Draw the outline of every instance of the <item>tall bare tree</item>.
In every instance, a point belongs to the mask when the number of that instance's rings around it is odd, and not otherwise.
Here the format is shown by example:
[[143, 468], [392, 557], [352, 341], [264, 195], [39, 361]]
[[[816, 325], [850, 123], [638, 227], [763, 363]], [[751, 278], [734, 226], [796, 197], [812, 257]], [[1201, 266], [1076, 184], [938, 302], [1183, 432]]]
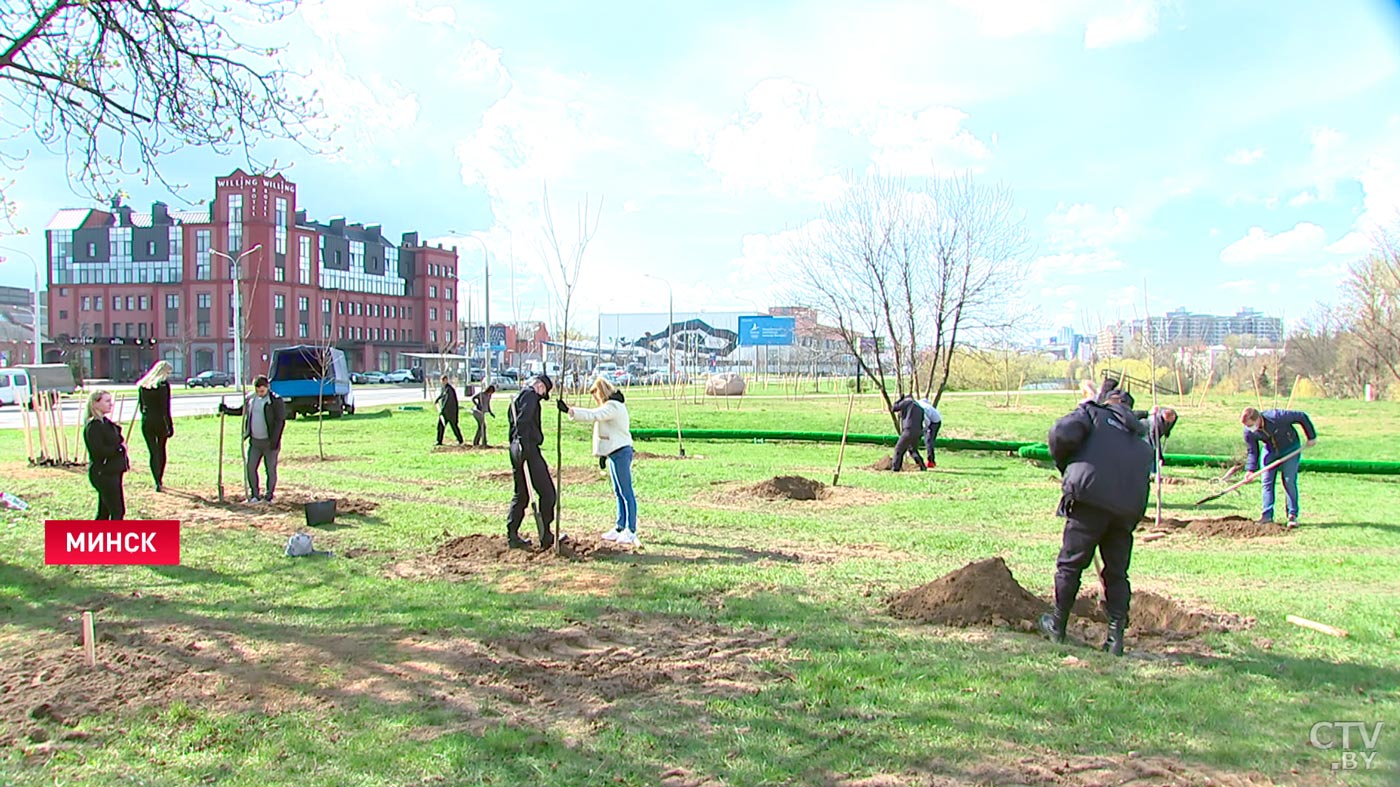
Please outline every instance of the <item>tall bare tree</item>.
[[809, 239], [795, 250], [795, 300], [815, 308], [834, 321], [849, 353], [891, 406], [890, 376], [899, 393], [922, 393], [938, 403], [946, 386], [956, 349], [981, 333], [1008, 329], [1027, 315], [1014, 307], [1029, 248], [1028, 235], [1008, 188], [978, 184], [970, 175], [927, 181], [872, 175], [852, 183], [840, 198], [828, 205]]
[[1372, 361], [1386, 378], [1379, 382], [1392, 383], [1400, 382], [1400, 251], [1392, 236], [1386, 235], [1378, 238], [1375, 250], [1365, 259], [1353, 264], [1344, 285], [1343, 315], [1356, 339], [1366, 350]]
[[[568, 367], [568, 342], [573, 295], [578, 283], [582, 264], [588, 244], [596, 233], [602, 210], [601, 197], [596, 211], [591, 210], [587, 196], [577, 206], [576, 233], [573, 242], [565, 249], [556, 230], [546, 184], [544, 188], [542, 206], [544, 225], [542, 252], [551, 285], [562, 313], [561, 348], [559, 375], [566, 376]], [[562, 535], [562, 411], [556, 413], [556, 498], [555, 527], [557, 535]], [[562, 537], [556, 537], [556, 550], [562, 551]]]
[[[0, 5], [0, 124], [8, 125], [8, 133], [0, 132], [0, 159], [13, 171], [27, 157], [26, 139], [66, 156], [73, 189], [99, 200], [111, 196], [122, 177], [138, 175], [178, 190], [160, 174], [159, 159], [186, 146], [207, 146], [222, 154], [240, 153], [255, 171], [276, 165], [254, 160], [253, 151], [260, 140], [289, 140], [312, 150], [326, 142], [326, 134], [308, 122], [322, 115], [315, 91], [303, 95], [291, 88], [277, 48], [245, 43], [231, 32], [230, 19], [260, 25], [277, 21], [296, 9], [299, 0], [13, 0]], [[11, 206], [0, 184], [0, 201]]]

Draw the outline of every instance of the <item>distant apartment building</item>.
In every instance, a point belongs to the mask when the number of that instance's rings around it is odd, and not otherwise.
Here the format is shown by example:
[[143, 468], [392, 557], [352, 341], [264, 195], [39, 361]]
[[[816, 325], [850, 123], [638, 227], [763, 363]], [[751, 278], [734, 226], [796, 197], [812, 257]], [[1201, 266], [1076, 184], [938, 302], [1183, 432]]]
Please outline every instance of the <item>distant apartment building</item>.
[[1100, 357], [1120, 356], [1127, 348], [1129, 342], [1136, 340], [1147, 341], [1157, 345], [1187, 345], [1205, 347], [1221, 345], [1229, 336], [1250, 337], [1258, 344], [1268, 345], [1281, 343], [1284, 337], [1283, 319], [1268, 316], [1254, 309], [1243, 308], [1233, 316], [1190, 313], [1183, 307], [1163, 315], [1150, 318], [1116, 322], [1103, 327], [1098, 334], [1097, 349]]
[[85, 208], [59, 210], [47, 226], [50, 360], [77, 363], [86, 377], [133, 381], [158, 359], [168, 360], [181, 377], [212, 369], [234, 371], [235, 260], [242, 260], [238, 270], [245, 379], [266, 370], [272, 348], [297, 344], [328, 344], [344, 350], [352, 369], [389, 369], [413, 365], [408, 353], [455, 351], [457, 344], [457, 250], [422, 245], [416, 232], [404, 233], [397, 244], [383, 235], [379, 225], [363, 225], [336, 218], [324, 223], [309, 220], [297, 203], [296, 185], [280, 175], [249, 175], [239, 170], [215, 179], [213, 200], [204, 208], [176, 211], [157, 201], [149, 213], [138, 213], [115, 199], [108, 210]]
[[[0, 286], [0, 367], [38, 362], [34, 347], [34, 312], [33, 291], [27, 288]], [[46, 307], [46, 293], [40, 291], [40, 341], [45, 344], [49, 342], [44, 322]]]

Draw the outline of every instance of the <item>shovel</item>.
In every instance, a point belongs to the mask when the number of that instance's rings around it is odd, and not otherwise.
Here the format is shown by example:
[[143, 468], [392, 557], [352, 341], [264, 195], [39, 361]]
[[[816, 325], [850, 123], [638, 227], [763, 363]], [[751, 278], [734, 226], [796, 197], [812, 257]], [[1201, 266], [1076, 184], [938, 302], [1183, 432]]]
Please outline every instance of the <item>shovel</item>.
[[522, 468], [525, 473], [530, 501], [530, 510], [536, 525], [540, 547], [552, 540], [549, 529], [537, 507], [537, 493], [529, 467], [528, 461], [523, 455], [523, 446], [522, 449]]
[[[221, 503], [225, 502], [225, 490], [223, 482], [224, 454], [224, 437], [225, 415], [221, 407], [220, 412], [219, 453], [217, 485], [218, 501]], [[224, 400], [221, 396], [221, 406]]]
[[1272, 462], [1253, 475], [1217, 493], [1208, 496], [1197, 501], [1194, 506], [1199, 506], [1223, 496], [1252, 482], [1254, 478], [1261, 477], [1264, 473], [1277, 467], [1302, 452], [1304, 446], [1300, 446], [1279, 459]]

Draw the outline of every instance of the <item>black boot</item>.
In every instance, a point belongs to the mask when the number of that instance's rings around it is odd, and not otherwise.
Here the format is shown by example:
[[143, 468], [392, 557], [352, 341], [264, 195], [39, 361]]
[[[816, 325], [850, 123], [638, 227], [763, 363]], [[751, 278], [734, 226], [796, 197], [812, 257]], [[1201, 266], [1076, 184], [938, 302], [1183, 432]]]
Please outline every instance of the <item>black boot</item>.
[[1057, 606], [1049, 613], [1041, 615], [1038, 622], [1039, 630], [1052, 641], [1058, 644], [1066, 643], [1066, 629], [1071, 609], [1067, 607]]
[[1122, 656], [1124, 652], [1125, 631], [1127, 626], [1126, 616], [1109, 618], [1107, 634], [1102, 649], [1116, 656]]
[[513, 531], [508, 531], [508, 546], [512, 549], [528, 549], [534, 545], [527, 539], [521, 538], [517, 530]]

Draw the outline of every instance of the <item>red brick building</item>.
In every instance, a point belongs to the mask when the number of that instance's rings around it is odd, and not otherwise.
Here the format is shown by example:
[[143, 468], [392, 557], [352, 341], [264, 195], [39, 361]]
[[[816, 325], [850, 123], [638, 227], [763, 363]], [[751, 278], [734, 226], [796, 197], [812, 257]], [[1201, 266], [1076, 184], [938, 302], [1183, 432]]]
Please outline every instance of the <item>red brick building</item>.
[[455, 249], [422, 246], [416, 232], [404, 233], [397, 245], [383, 235], [379, 225], [348, 224], [342, 217], [323, 223], [309, 220], [297, 204], [296, 185], [279, 175], [248, 175], [239, 170], [215, 180], [214, 198], [207, 208], [174, 212], [158, 201], [149, 214], [139, 214], [115, 200], [110, 210], [66, 209], [58, 212], [47, 227], [49, 360], [78, 363], [85, 377], [135, 381], [157, 358], [170, 361], [181, 378], [209, 369], [234, 371], [234, 260], [239, 259], [245, 379], [266, 371], [272, 347], [328, 343], [344, 351], [353, 370], [411, 367], [410, 352], [452, 352], [458, 345], [456, 278], [458, 261]]

